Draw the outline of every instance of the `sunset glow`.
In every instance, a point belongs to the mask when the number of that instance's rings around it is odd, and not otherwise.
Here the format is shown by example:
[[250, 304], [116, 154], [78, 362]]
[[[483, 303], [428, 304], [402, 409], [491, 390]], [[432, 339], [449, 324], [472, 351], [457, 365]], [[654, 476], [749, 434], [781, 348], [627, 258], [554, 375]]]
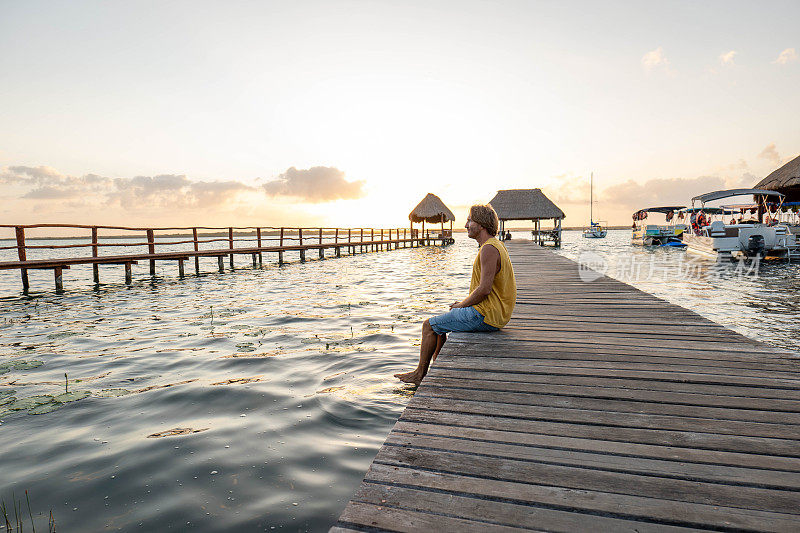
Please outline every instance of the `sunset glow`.
[[800, 129], [792, 118], [800, 115], [797, 21], [800, 7], [796, 2], [672, 2], [667, 4], [632, 2], [299, 2], [175, 2], [147, 7], [134, 3], [74, 2], [58, 4], [31, 2], [5, 3], [0, 9], [0, 100], [0, 180], [3, 223], [59, 222], [109, 224], [128, 222], [171, 225], [349, 225], [406, 226], [408, 212], [429, 191], [441, 196], [463, 223], [465, 206], [489, 200], [498, 189], [539, 187], [567, 213], [566, 226], [581, 226], [588, 220], [588, 177], [595, 172], [596, 213], [613, 224], [627, 224], [633, 211], [647, 204], [685, 203], [691, 195], [729, 186], [750, 186], [800, 152]]

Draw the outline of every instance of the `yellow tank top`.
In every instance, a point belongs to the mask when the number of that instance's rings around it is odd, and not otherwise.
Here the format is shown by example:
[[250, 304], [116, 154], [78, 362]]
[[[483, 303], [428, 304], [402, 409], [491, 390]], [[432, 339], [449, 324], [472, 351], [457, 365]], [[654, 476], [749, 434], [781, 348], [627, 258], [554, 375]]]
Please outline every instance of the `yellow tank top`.
[[[516, 297], [516, 283], [512, 264], [505, 246], [493, 236], [485, 242], [481, 247], [489, 245], [495, 247], [500, 254], [501, 267], [499, 272], [495, 275], [490, 294], [481, 302], [473, 306], [476, 310], [484, 316], [484, 322], [498, 328], [504, 327], [509, 321], [515, 305]], [[470, 286], [470, 293], [479, 286], [481, 276], [480, 251], [474, 261]]]

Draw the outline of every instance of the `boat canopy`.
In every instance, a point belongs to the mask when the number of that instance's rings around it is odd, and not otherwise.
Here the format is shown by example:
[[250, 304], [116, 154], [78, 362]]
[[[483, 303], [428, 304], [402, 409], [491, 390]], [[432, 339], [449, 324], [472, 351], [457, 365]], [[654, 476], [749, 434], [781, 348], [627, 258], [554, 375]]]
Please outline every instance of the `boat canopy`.
[[707, 214], [733, 214], [733, 212], [727, 209], [712, 207], [707, 207], [705, 208], [699, 207], [695, 208], [685, 208], [680, 211], [684, 215], [689, 213], [698, 212], [702, 211]]
[[661, 213], [665, 214], [671, 211], [678, 211], [684, 208], [686, 206], [668, 206], [664, 207], [652, 207], [644, 209], [639, 210], [636, 212], [652, 212]]
[[784, 195], [778, 192], [762, 189], [731, 189], [706, 193], [692, 198], [692, 201], [699, 201], [703, 203], [733, 196], [746, 195], [774, 196], [783, 197]]

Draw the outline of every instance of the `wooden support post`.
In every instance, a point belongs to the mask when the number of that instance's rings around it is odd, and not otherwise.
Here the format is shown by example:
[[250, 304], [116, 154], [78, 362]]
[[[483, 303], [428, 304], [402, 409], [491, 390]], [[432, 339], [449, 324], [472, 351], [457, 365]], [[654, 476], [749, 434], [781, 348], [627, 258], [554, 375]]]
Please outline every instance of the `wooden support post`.
[[320, 244], [319, 253], [319, 257], [320, 259], [324, 259], [323, 237], [323, 230], [321, 227], [319, 230], [319, 246]]
[[[299, 243], [302, 247], [303, 243], [302, 228], [298, 228], [298, 237]], [[300, 258], [301, 262], [305, 262], [306, 258], [305, 257], [305, 249], [301, 249], [300, 252]]]
[[218, 259], [218, 268], [220, 273], [224, 272], [224, 256], [221, 255], [217, 257]]
[[125, 273], [125, 281], [126, 285], [130, 285], [132, 282], [132, 271], [131, 262], [126, 262], [124, 263]]
[[[92, 257], [98, 257], [98, 227], [92, 227]], [[100, 284], [99, 283], [99, 266], [96, 262], [92, 265], [93, 267], [93, 280], [96, 285]]]
[[341, 256], [341, 248], [340, 246], [336, 246], [335, 249], [335, 254], [337, 258], [340, 258]]
[[[26, 253], [24, 228], [19, 226], [15, 228], [19, 261], [26, 261]], [[28, 272], [26, 268], [21, 268], [21, 278], [23, 286], [23, 293], [27, 295], [29, 292], [29, 283]]]
[[[262, 248], [262, 247], [261, 227], [256, 229], [257, 237], [257, 244], [259, 249]], [[258, 264], [259, 268], [263, 268], [263, 255], [261, 251], [259, 251], [258, 254]]]
[[370, 229], [370, 236], [371, 250], [374, 251], [375, 251], [375, 246], [374, 229]]
[[[285, 228], [281, 227], [280, 232], [280, 238], [279, 245], [281, 249], [283, 246], [284, 238], [284, 229]], [[283, 249], [279, 250], [278, 255], [278, 262], [279, 266], [284, 264], [283, 257]]]
[[361, 248], [361, 253], [363, 253], [364, 249], [363, 243], [364, 239], [364, 232], [363, 228], [360, 228], [360, 242], [363, 244], [359, 247]]
[[[198, 235], [197, 228], [193, 228], [193, 246], [195, 252], [199, 251]], [[194, 259], [195, 265], [196, 275], [200, 276], [199, 256], [195, 255]]]
[[179, 278], [181, 278], [181, 279], [185, 277], [184, 266], [184, 260], [182, 259], [178, 259]]
[[[229, 228], [228, 236], [229, 244], [229, 249], [232, 250], [234, 249], [233, 242], [233, 228]], [[234, 268], [234, 254], [230, 252], [229, 257], [229, 261], [231, 270], [235, 269]]]
[[348, 253], [352, 255], [354, 254], [354, 250], [352, 246], [350, 246], [351, 240], [351, 228], [348, 228]]
[[63, 293], [63, 281], [62, 272], [64, 268], [69, 268], [66, 266], [59, 266], [54, 268], [55, 288], [57, 293]]
[[[148, 228], [147, 232], [148, 248], [148, 254], [154, 254], [155, 252], [154, 234], [154, 230]], [[155, 260], [151, 258], [149, 262], [150, 268], [150, 275], [155, 277]]]
[[257, 269], [257, 254], [255, 253], [252, 254], [252, 260], [254, 270], [256, 267]]

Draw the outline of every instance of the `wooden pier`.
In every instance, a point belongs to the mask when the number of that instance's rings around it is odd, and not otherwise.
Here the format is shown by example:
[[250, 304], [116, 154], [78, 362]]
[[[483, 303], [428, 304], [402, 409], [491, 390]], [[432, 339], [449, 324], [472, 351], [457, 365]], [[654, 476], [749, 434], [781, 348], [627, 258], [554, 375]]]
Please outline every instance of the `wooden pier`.
[[794, 354], [748, 339], [692, 312], [604, 276], [592, 282], [581, 281], [576, 263], [527, 242], [509, 241], [508, 246], [517, 275], [518, 299], [512, 320], [502, 332], [486, 334], [453, 334], [376, 456], [363, 481], [331, 531], [639, 531], [800, 531], [800, 359]]
[[[230, 269], [234, 269], [234, 255], [251, 255], [253, 268], [263, 267], [263, 253], [276, 253], [278, 264], [284, 264], [284, 253], [298, 251], [300, 262], [306, 261], [306, 251], [317, 251], [320, 259], [324, 259], [326, 250], [332, 250], [335, 255], [362, 253], [410, 247], [453, 244], [452, 233], [447, 231], [425, 230], [421, 232], [413, 228], [395, 228], [385, 229], [365, 228], [203, 227], [140, 228], [117, 226], [98, 226], [55, 224], [36, 224], [32, 225], [0, 225], [0, 228], [14, 229], [16, 245], [0, 246], [0, 251], [16, 250], [18, 261], [0, 261], [0, 270], [20, 270], [23, 294], [28, 294], [30, 287], [28, 270], [53, 270], [56, 292], [63, 292], [63, 271], [75, 265], [92, 265], [94, 285], [100, 284], [99, 265], [123, 265], [125, 272], [125, 284], [132, 284], [132, 265], [148, 260], [150, 276], [156, 276], [156, 260], [177, 263], [179, 277], [185, 277], [184, 262], [193, 257], [196, 275], [200, 274], [200, 257], [216, 258], [219, 272], [224, 272], [224, 259], [228, 256]], [[78, 230], [87, 232], [87, 242], [75, 244], [31, 244], [26, 239], [26, 230], [38, 230], [51, 231]], [[29, 251], [77, 249], [91, 250], [91, 255], [60, 258], [29, 257]], [[123, 254], [104, 255], [99, 252], [106, 247], [138, 250]], [[119, 239], [126, 237], [130, 240], [129, 232], [145, 236], [145, 240], [131, 242]], [[167, 232], [191, 232], [191, 239], [181, 234], [158, 235]], [[220, 248], [220, 241], [227, 245]]]

